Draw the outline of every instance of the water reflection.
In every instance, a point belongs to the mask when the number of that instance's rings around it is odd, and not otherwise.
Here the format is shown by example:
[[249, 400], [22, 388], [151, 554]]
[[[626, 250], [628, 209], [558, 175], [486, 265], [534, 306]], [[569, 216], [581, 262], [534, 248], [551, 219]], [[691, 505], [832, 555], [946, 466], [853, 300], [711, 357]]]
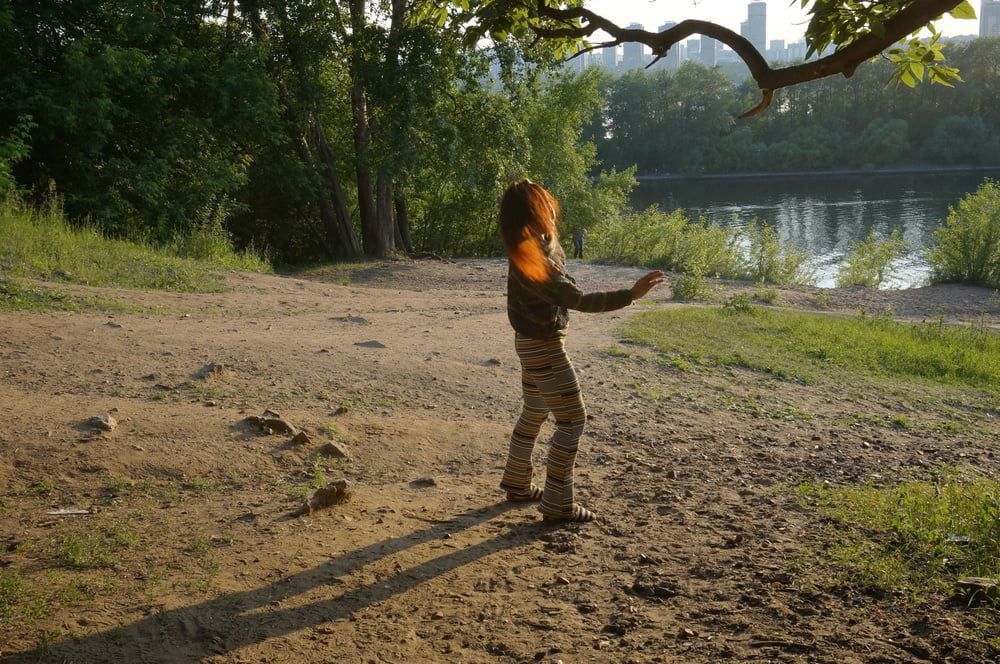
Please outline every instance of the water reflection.
[[998, 178], [998, 171], [989, 173], [843, 176], [788, 178], [777, 177], [728, 180], [643, 181], [633, 194], [632, 204], [640, 209], [656, 203], [666, 210], [684, 208], [694, 217], [706, 217], [712, 222], [727, 226], [743, 227], [757, 218], [774, 226], [780, 238], [814, 254], [818, 286], [834, 286], [840, 263], [852, 245], [874, 230], [877, 236], [886, 237], [898, 227], [911, 250], [893, 272], [889, 287], [904, 288], [925, 284], [930, 271], [922, 252], [933, 242], [933, 232], [946, 218], [948, 208], [973, 191], [988, 177]]

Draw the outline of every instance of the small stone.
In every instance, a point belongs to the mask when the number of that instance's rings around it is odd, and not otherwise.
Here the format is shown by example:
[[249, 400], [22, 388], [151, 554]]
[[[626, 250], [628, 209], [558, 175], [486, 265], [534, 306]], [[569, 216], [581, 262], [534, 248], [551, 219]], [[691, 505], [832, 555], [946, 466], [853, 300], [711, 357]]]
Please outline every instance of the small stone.
[[350, 455], [346, 447], [339, 443], [334, 441], [330, 441], [319, 447], [319, 453], [329, 457], [349, 459]]
[[499, 359], [491, 358], [486, 360], [483, 364], [485, 366], [499, 366], [503, 363]]
[[119, 329], [123, 327], [122, 325], [113, 321], [109, 321], [104, 324], [108, 327], [115, 329]]
[[414, 488], [425, 488], [435, 486], [437, 486], [438, 483], [436, 479], [432, 477], [424, 477], [416, 479], [410, 482], [410, 486]]
[[432, 615], [432, 619], [437, 620], [443, 619], [445, 617], [443, 613], [441, 611], [437, 611], [433, 614]]
[[195, 377], [201, 379], [206, 379], [214, 377], [220, 377], [224, 375], [226, 371], [225, 365], [220, 363], [210, 362], [196, 372]]
[[348, 409], [344, 406], [340, 404], [332, 413], [333, 416], [339, 416], [347, 413]]
[[109, 414], [91, 417], [87, 421], [88, 425], [96, 429], [109, 432], [114, 430], [118, 425], [117, 419]]
[[370, 340], [368, 341], [360, 342], [356, 342], [354, 345], [358, 347], [367, 348], [380, 349], [384, 349], [388, 347], [386, 345], [376, 340]]
[[567, 577], [563, 576], [557, 576], [556, 578], [556, 582], [561, 585], [570, 585], [570, 581]]
[[976, 603], [986, 601], [991, 601], [995, 602], [1000, 599], [1000, 584], [995, 579], [982, 577], [962, 577], [956, 583], [956, 591], [970, 603]]
[[303, 431], [299, 431], [298, 433], [294, 435], [290, 442], [295, 445], [306, 445], [311, 444], [311, 440], [307, 434]]
[[685, 640], [697, 636], [696, 632], [688, 627], [684, 627], [679, 630], [677, 634], [677, 638], [681, 640]]
[[330, 483], [326, 486], [316, 490], [293, 515], [298, 516], [309, 514], [321, 509], [344, 502], [350, 495], [348, 484], [346, 479], [339, 479]]
[[862, 441], [861, 443], [861, 447], [865, 449], [869, 449], [871, 446], [871, 444], [867, 441]]
[[208, 400], [203, 403], [207, 407], [217, 407], [218, 403], [214, 400]]

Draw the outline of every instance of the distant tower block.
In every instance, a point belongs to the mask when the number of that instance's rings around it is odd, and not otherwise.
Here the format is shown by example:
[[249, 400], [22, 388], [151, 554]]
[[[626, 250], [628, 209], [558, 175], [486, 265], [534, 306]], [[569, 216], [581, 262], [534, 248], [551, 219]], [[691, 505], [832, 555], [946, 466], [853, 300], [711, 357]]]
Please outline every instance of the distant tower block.
[[717, 43], [715, 39], [703, 35], [700, 39], [700, 43], [699, 58], [701, 63], [708, 67], [714, 67], [717, 63]]
[[[643, 67], [645, 63], [643, 44], [634, 42], [628, 42], [623, 45], [622, 70], [627, 70], [638, 69]], [[632, 29], [643, 30], [644, 26], [638, 23], [632, 23], [627, 26], [627, 29]]]
[[601, 64], [602, 68], [608, 71], [616, 71], [618, 66], [618, 53], [616, 45], [601, 49]]
[[1000, 37], [1000, 0], [983, 0], [980, 12], [980, 37]]
[[751, 2], [748, 6], [748, 16], [747, 20], [741, 23], [741, 35], [750, 41], [753, 46], [763, 55], [766, 51], [767, 44], [766, 35], [766, 2]]
[[[683, 45], [679, 43], [672, 46], [663, 58], [658, 62], [657, 67], [662, 67], [671, 70], [676, 70], [680, 66], [682, 55]], [[663, 32], [677, 25], [677, 22], [667, 22], [659, 27], [659, 32]]]

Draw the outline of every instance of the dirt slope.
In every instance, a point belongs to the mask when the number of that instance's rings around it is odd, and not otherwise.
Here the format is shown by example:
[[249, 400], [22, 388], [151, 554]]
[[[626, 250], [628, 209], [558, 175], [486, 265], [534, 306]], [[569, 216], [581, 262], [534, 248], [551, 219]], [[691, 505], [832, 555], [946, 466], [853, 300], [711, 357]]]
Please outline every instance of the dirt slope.
[[[961, 630], [970, 615], [944, 601], [914, 610], [904, 595], [877, 596], [839, 585], [814, 564], [826, 527], [793, 492], [797, 481], [889, 482], [946, 465], [994, 476], [998, 468], [994, 428], [964, 433], [913, 431], [864, 424], [855, 415], [906, 406], [902, 397], [836, 394], [738, 371], [696, 373], [665, 370], [645, 350], [620, 346], [614, 325], [637, 310], [671, 305], [666, 288], [646, 303], [607, 315], [573, 315], [569, 344], [591, 415], [578, 463], [578, 497], [601, 516], [590, 526], [544, 527], [533, 507], [505, 505], [497, 488], [509, 431], [519, 408], [519, 371], [504, 307], [504, 264], [497, 261], [422, 261], [339, 268], [297, 277], [230, 275], [231, 293], [192, 296], [86, 288], [144, 308], [134, 315], [0, 314], [0, 495], [0, 570], [23, 578], [24, 596], [42, 606], [28, 618], [19, 613], [0, 643], [1, 662], [720, 662], [986, 662], [997, 655]], [[982, 288], [940, 287], [899, 292], [784, 290], [783, 302], [801, 308], [892, 310], [901, 317], [1000, 321], [1000, 308]], [[309, 516], [290, 518], [310, 483], [343, 475], [353, 483], [349, 502]], [[628, 286], [639, 270], [576, 264], [573, 271], [585, 289]], [[242, 421], [269, 408], [309, 434], [310, 442], [293, 445], [286, 434], [265, 435]], [[772, 417], [719, 403], [749, 403], [764, 393], [770, 406], [812, 416]], [[344, 444], [351, 461], [316, 455], [328, 439]], [[96, 433], [87, 418], [110, 413], [119, 423], [112, 432]], [[57, 507], [93, 508], [96, 514], [71, 517], [46, 514]], [[751, 285], [729, 284], [726, 291], [754, 290]]]

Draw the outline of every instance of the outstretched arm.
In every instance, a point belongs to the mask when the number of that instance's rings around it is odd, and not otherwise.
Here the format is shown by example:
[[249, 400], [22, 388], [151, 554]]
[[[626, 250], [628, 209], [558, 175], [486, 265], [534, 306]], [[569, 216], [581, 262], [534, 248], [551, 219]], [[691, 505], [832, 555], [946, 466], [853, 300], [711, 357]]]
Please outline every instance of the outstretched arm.
[[653, 271], [641, 278], [629, 289], [584, 294], [566, 274], [558, 270], [547, 282], [539, 284], [530, 284], [531, 289], [542, 299], [552, 304], [583, 312], [594, 313], [612, 311], [627, 306], [634, 300], [642, 297], [652, 288], [663, 281], [663, 271]]

